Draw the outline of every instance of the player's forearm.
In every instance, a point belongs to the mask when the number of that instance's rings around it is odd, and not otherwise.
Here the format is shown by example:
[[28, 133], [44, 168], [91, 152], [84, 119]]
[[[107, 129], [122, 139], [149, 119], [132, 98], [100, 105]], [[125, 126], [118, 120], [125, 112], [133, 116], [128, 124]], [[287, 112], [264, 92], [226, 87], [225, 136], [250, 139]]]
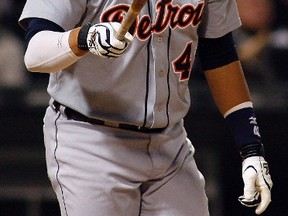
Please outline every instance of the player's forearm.
[[249, 91], [242, 69], [241, 65], [239, 61], [236, 61], [224, 66], [210, 70], [205, 71], [205, 76], [207, 81], [213, 97], [217, 106], [221, 113], [223, 115], [232, 108], [240, 104], [251, 100]]
[[57, 72], [73, 64], [81, 58], [87, 51], [80, 50], [78, 47], [77, 40], [79, 28], [66, 32], [62, 32], [42, 31], [33, 36], [29, 43], [26, 51], [24, 60], [26, 66], [29, 71], [33, 72], [37, 72], [50, 73]]
[[222, 67], [221, 67], [206, 71], [205, 73], [208, 83], [217, 106], [224, 117], [233, 135], [235, 142], [239, 149], [241, 157], [244, 159], [251, 156], [264, 156], [263, 146], [261, 144], [261, 138], [258, 127], [255, 114], [248, 87], [239, 61], [235, 61]]

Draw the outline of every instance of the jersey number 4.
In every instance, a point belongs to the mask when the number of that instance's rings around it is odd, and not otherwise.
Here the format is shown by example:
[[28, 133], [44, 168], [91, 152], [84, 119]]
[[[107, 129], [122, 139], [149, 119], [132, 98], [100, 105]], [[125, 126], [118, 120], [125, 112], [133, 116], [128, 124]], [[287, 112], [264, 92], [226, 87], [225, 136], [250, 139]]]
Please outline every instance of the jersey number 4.
[[184, 50], [181, 54], [177, 59], [173, 61], [173, 65], [175, 73], [180, 74], [179, 82], [180, 81], [185, 81], [189, 80], [192, 68], [192, 61], [191, 54], [192, 46], [192, 42], [189, 42], [186, 46]]

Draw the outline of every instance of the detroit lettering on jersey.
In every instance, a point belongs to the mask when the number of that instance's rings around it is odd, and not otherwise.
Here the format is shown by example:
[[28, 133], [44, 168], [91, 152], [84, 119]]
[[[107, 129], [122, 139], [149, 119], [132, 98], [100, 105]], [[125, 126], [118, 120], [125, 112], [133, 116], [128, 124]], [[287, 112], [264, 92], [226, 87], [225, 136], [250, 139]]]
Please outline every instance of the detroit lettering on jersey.
[[[152, 34], [159, 34], [163, 32], [168, 28], [172, 29], [172, 30], [177, 28], [184, 29], [190, 26], [190, 27], [197, 28], [200, 23], [201, 24], [203, 11], [205, 6], [204, 1], [198, 1], [195, 5], [191, 3], [180, 6], [177, 4], [173, 4], [173, 0], [158, 0], [155, 6], [152, 10], [156, 11], [155, 21], [153, 23], [150, 14], [145, 14], [141, 16], [138, 16], [129, 31], [132, 35], [136, 36], [139, 40], [144, 41], [149, 39]], [[187, 41], [187, 43], [180, 55], [172, 61], [174, 73], [179, 75], [179, 82], [188, 81], [190, 77], [192, 66], [193, 57], [191, 56], [191, 52], [193, 49], [193, 41]], [[103, 12], [101, 16], [101, 22], [111, 22], [115, 21], [120, 22], [122, 21], [129, 8], [129, 4], [123, 4], [123, 3], [111, 7]]]
[[[173, 4], [173, 0], [159, 0], [155, 5], [157, 13], [156, 18], [153, 24], [149, 15], [144, 15], [141, 17], [136, 19], [129, 31], [132, 35], [136, 35], [139, 40], [146, 40], [154, 33], [158, 34], [164, 31], [169, 27], [174, 30], [176, 27], [184, 29], [190, 25], [193, 27], [197, 27], [201, 23], [204, 6], [204, 1], [198, 2], [197, 5], [190, 4], [186, 4], [182, 6], [176, 5]], [[107, 10], [102, 14], [101, 18], [101, 22], [110, 22], [115, 21], [120, 22], [123, 20], [125, 13], [129, 10], [129, 5], [125, 4], [120, 4], [112, 7]]]

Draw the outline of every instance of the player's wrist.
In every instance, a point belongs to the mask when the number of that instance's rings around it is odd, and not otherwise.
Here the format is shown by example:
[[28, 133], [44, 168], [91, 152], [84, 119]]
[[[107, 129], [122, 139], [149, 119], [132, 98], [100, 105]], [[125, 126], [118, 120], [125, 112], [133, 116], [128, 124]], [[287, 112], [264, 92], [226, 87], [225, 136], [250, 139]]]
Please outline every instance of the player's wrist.
[[79, 47], [78, 40], [81, 29], [80, 27], [78, 28], [74, 28], [76, 29], [71, 30], [69, 38], [69, 44], [72, 51], [76, 56], [81, 56], [85, 55], [88, 51], [89, 50], [80, 49]]
[[81, 50], [83, 50], [88, 51], [89, 49], [87, 42], [87, 37], [90, 27], [92, 26], [91, 23], [86, 23], [88, 24], [83, 25], [79, 30], [77, 37], [78, 48]]

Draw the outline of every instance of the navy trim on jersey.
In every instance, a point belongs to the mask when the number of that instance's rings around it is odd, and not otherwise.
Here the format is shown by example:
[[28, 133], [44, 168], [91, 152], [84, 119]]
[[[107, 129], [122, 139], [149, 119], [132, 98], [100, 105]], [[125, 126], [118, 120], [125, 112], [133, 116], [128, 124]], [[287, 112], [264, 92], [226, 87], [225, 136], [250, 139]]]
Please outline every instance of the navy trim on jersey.
[[199, 42], [198, 49], [200, 60], [203, 70], [208, 70], [223, 66], [228, 64], [239, 59], [236, 49], [236, 47], [233, 38], [232, 32], [231, 32], [219, 38], [200, 38], [199, 36]]
[[145, 104], [145, 108], [144, 119], [142, 127], [145, 127], [147, 122], [148, 110], [148, 105], [149, 89], [149, 84], [150, 68], [150, 54], [151, 40], [151, 36], [148, 42], [147, 49], [147, 60], [146, 77], [146, 87]]
[[167, 128], [170, 123], [169, 108], [169, 106], [171, 95], [170, 78], [171, 69], [170, 58], [170, 50], [171, 40], [171, 36], [172, 32], [170, 27], [169, 29], [168, 44], [167, 50], [168, 66], [167, 80], [168, 96], [166, 106], [166, 110], [167, 122], [166, 126]]
[[55, 23], [46, 19], [38, 18], [31, 18], [29, 21], [27, 31], [25, 36], [25, 40], [26, 44], [28, 44], [32, 37], [37, 33], [41, 31], [46, 30], [60, 32], [65, 32], [65, 30], [61, 27]]

